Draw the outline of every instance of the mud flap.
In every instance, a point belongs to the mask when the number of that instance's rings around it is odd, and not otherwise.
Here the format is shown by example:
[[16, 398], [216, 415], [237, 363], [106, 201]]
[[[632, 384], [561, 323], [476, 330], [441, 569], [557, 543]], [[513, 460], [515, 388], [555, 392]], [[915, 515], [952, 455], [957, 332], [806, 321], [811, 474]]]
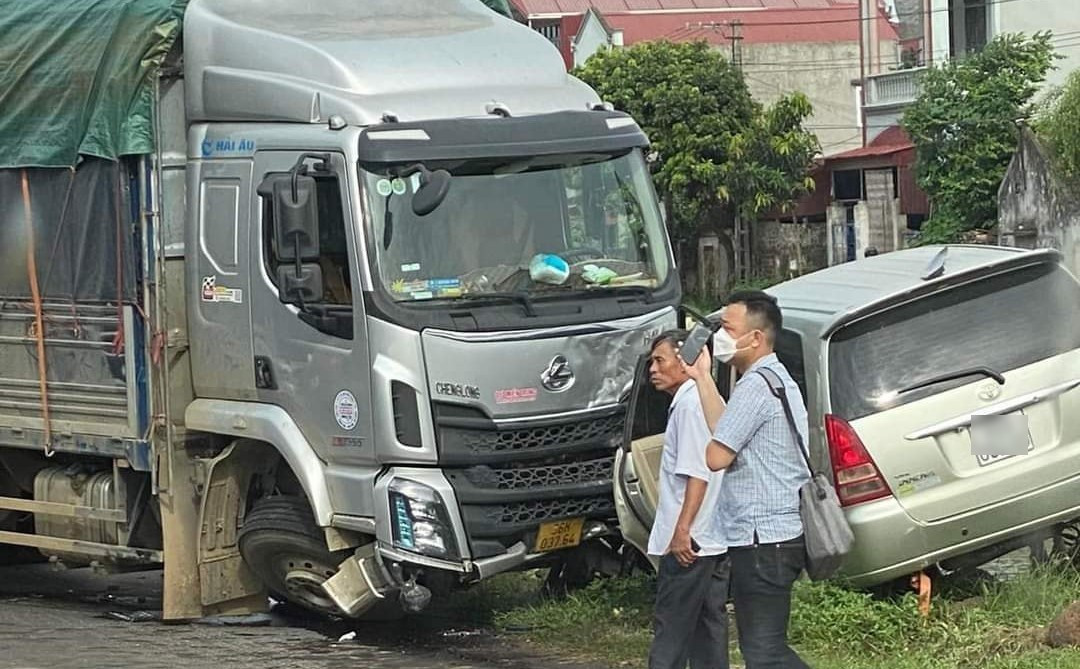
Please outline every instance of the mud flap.
[[269, 473], [276, 460], [268, 457], [265, 448], [253, 442], [238, 441], [233, 443], [214, 459], [200, 461], [190, 457], [183, 448], [170, 449], [171, 465], [168, 489], [160, 494], [165, 558], [165, 573], [163, 619], [168, 620], [190, 620], [209, 616], [258, 613], [268, 610], [268, 600], [264, 587], [241, 559], [237, 543], [238, 531], [242, 522], [248, 490], [253, 477]]

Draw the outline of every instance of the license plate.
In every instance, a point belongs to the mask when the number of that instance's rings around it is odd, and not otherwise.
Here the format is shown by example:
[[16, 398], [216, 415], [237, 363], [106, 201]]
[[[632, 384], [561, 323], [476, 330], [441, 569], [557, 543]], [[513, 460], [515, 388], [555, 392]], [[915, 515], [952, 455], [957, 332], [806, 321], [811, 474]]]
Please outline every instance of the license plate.
[[[1027, 426], [1027, 416], [1022, 412], [1004, 416], [974, 417], [970, 433], [973, 453], [976, 457], [978, 465], [982, 467], [1023, 454], [1029, 453], [1034, 450], [1034, 444]], [[981, 418], [985, 422], [981, 425], [975, 425], [974, 420]]]
[[546, 552], [576, 546], [580, 543], [584, 522], [583, 518], [574, 519], [544, 523], [540, 525], [535, 542], [535, 552]]

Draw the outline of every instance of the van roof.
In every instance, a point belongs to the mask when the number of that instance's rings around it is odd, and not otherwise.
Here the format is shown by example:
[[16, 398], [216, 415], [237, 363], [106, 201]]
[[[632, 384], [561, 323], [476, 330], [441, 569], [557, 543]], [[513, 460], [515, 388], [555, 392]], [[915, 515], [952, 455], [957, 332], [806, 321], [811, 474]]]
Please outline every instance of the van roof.
[[[1051, 250], [1030, 251], [1018, 248], [978, 245], [949, 245], [906, 249], [829, 267], [773, 286], [767, 292], [776, 297], [787, 321], [797, 323], [800, 329], [811, 332], [820, 327], [820, 337], [826, 338], [839, 327], [863, 315], [884, 309], [909, 297], [934, 291], [968, 277], [1014, 265], [1023, 265], [1058, 260], [1058, 254]], [[938, 278], [924, 280], [927, 269], [942, 249], [946, 249], [945, 270]]]

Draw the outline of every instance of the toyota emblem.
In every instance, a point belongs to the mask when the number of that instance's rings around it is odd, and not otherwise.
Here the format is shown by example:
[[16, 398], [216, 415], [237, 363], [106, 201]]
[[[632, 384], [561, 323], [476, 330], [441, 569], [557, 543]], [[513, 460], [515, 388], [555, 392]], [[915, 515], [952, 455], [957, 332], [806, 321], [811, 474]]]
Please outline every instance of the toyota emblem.
[[572, 387], [575, 381], [575, 376], [566, 359], [563, 355], [557, 355], [552, 359], [547, 368], [541, 375], [541, 383], [544, 388], [550, 392], [557, 393], [565, 391]]

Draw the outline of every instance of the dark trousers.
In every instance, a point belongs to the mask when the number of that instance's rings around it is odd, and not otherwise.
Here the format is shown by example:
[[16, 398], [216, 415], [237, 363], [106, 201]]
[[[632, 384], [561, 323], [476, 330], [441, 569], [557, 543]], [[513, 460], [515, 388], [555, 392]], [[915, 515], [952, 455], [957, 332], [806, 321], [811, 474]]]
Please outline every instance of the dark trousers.
[[803, 537], [791, 541], [730, 549], [731, 571], [731, 588], [740, 647], [747, 669], [810, 669], [788, 644], [787, 635], [793, 584], [805, 566], [805, 548]]
[[685, 669], [688, 661], [691, 669], [728, 669], [728, 632], [726, 606], [728, 595], [730, 565], [726, 555], [701, 557], [688, 567], [682, 567], [673, 555], [666, 555], [661, 558], [657, 582], [657, 592], [654, 614], [654, 638], [649, 657], [649, 669]]

